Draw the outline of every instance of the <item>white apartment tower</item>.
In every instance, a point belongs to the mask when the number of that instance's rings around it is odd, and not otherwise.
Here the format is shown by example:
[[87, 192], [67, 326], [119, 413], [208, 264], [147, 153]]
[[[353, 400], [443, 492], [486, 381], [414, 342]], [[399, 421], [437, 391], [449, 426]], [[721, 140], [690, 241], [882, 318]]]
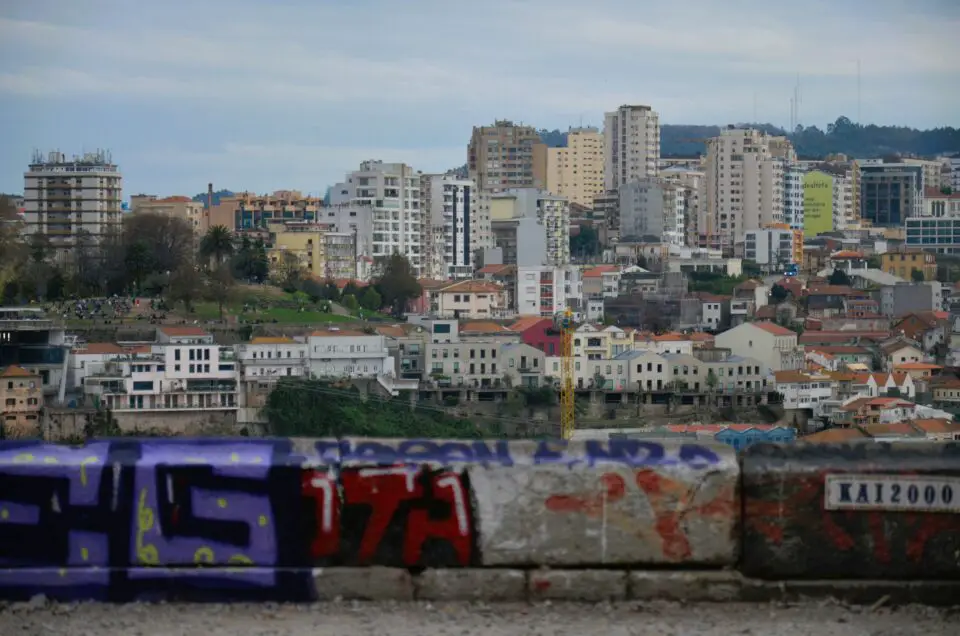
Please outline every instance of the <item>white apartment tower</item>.
[[569, 202], [592, 208], [594, 198], [604, 192], [604, 136], [596, 127], [572, 128], [568, 131], [566, 147], [547, 148], [547, 190], [553, 194], [567, 198]]
[[39, 234], [45, 236], [54, 249], [57, 260], [65, 260], [83, 235], [97, 242], [121, 227], [122, 178], [118, 166], [112, 162], [109, 152], [99, 151], [69, 158], [61, 152], [50, 152], [45, 158], [36, 151], [24, 177], [24, 235]]
[[476, 186], [472, 179], [460, 179], [452, 175], [423, 175], [421, 189], [423, 205], [425, 235], [429, 233], [429, 240], [424, 236], [425, 276], [443, 280], [472, 278], [474, 270], [474, 254], [478, 247], [475, 237], [477, 222], [473, 215], [476, 202]]
[[660, 127], [658, 114], [648, 106], [636, 105], [623, 105], [617, 111], [605, 113], [604, 138], [604, 186], [607, 191], [617, 189], [622, 185], [638, 179], [657, 177], [660, 157]]
[[421, 231], [422, 227], [421, 196], [421, 173], [404, 163], [387, 163], [377, 160], [362, 161], [358, 170], [348, 174], [345, 183], [337, 184], [333, 189], [338, 195], [330, 200], [335, 204], [351, 203], [370, 206], [372, 214], [372, 255], [374, 259], [398, 253], [406, 257], [410, 262], [417, 275], [421, 276], [424, 265], [422, 253]]
[[804, 226], [804, 202], [803, 179], [806, 170], [799, 164], [784, 164], [784, 186], [783, 190], [784, 212], [784, 222], [792, 229], [802, 230]]
[[797, 160], [792, 146], [786, 138], [771, 136], [760, 130], [736, 128], [731, 126], [721, 131], [721, 136], [709, 139], [707, 144], [705, 201], [706, 205], [705, 226], [700, 230], [707, 248], [733, 250], [734, 243], [743, 240], [745, 232], [784, 222], [784, 166]]

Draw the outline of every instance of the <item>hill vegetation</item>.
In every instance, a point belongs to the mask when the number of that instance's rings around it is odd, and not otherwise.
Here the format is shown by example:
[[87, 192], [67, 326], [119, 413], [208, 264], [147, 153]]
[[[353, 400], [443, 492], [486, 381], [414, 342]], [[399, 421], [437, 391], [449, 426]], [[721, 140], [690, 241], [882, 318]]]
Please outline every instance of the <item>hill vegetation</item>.
[[440, 409], [412, 408], [406, 398], [385, 399], [372, 396], [362, 399], [358, 391], [347, 383], [330, 382], [321, 380], [285, 379], [280, 380], [268, 397], [263, 412], [267, 419], [267, 430], [270, 435], [289, 437], [331, 437], [344, 436], [399, 437], [445, 439], [481, 438], [484, 432], [467, 420], [458, 418]]
[[[222, 188], [221, 190], [215, 191], [212, 196], [212, 205], [219, 205], [221, 198], [231, 197], [236, 193]], [[194, 196], [192, 199], [197, 202], [206, 203], [207, 201], [207, 193], [203, 192]]]
[[[785, 135], [790, 139], [801, 158], [814, 159], [824, 158], [828, 154], [839, 153], [862, 158], [876, 158], [891, 155], [933, 156], [941, 154], [960, 153], [960, 128], [945, 127], [928, 130], [919, 130], [907, 127], [854, 124], [849, 118], [841, 116], [824, 129], [815, 126], [799, 127], [792, 133], [768, 123], [744, 124], [778, 135]], [[701, 140], [720, 135], [721, 126], [695, 125], [675, 125], [663, 124], [661, 128], [661, 155], [665, 157], [676, 156], [692, 156], [705, 153], [705, 143]], [[561, 147], [567, 144], [567, 134], [557, 130], [539, 130], [540, 136], [544, 143], [551, 147]]]

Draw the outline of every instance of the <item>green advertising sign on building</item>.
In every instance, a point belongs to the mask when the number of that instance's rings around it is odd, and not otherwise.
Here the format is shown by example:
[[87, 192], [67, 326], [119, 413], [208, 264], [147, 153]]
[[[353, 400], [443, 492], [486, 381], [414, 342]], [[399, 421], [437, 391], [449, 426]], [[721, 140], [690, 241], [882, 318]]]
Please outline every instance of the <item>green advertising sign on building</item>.
[[833, 230], [833, 179], [830, 175], [820, 171], [812, 171], [803, 176], [804, 226], [804, 236], [810, 237]]

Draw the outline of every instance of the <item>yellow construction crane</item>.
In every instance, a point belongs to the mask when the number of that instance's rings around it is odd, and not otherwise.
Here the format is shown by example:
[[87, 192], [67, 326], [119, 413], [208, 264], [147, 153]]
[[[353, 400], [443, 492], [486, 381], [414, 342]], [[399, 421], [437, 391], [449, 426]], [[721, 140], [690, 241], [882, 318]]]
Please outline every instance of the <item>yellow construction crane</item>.
[[563, 439], [571, 439], [575, 426], [574, 359], [573, 342], [574, 324], [571, 311], [568, 307], [558, 319], [561, 338], [561, 386], [560, 397], [561, 419], [561, 435]]

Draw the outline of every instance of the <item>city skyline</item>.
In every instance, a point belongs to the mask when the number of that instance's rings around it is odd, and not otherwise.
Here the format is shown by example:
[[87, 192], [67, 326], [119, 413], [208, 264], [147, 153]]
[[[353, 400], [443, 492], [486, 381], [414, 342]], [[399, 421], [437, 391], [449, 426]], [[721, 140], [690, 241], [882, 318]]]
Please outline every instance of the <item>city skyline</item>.
[[[625, 103], [650, 104], [665, 124], [721, 124], [755, 120], [786, 126], [790, 119], [790, 98], [799, 73], [802, 89], [799, 123], [823, 127], [841, 114], [867, 122], [927, 128], [956, 124], [956, 104], [960, 103], [960, 44], [948, 36], [960, 30], [960, 7], [938, 0], [910, 3], [887, 0], [871, 4], [871, 15], [817, 0], [798, 13], [795, 5], [744, 0], [716, 5], [699, 0], [671, 5], [669, 14], [656, 4], [613, 0], [592, 3], [588, 15], [570, 0], [489, 1], [484, 12], [458, 10], [431, 0], [405, 3], [402, 11], [389, 12], [384, 2], [342, 3], [289, 1], [265, 7], [248, 0], [137, 6], [110, 0], [78, 3], [16, 0], [0, 9], [0, 97], [7, 103], [1, 116], [8, 143], [0, 162], [0, 191], [20, 192], [32, 149], [59, 150], [69, 155], [108, 147], [124, 174], [125, 193], [196, 194], [211, 180], [216, 188], [268, 191], [284, 188], [319, 194], [365, 160], [403, 161], [423, 171], [439, 171], [465, 163], [471, 128], [505, 118], [548, 129], [603, 124], [603, 114]], [[858, 101], [857, 59], [862, 70]]]

